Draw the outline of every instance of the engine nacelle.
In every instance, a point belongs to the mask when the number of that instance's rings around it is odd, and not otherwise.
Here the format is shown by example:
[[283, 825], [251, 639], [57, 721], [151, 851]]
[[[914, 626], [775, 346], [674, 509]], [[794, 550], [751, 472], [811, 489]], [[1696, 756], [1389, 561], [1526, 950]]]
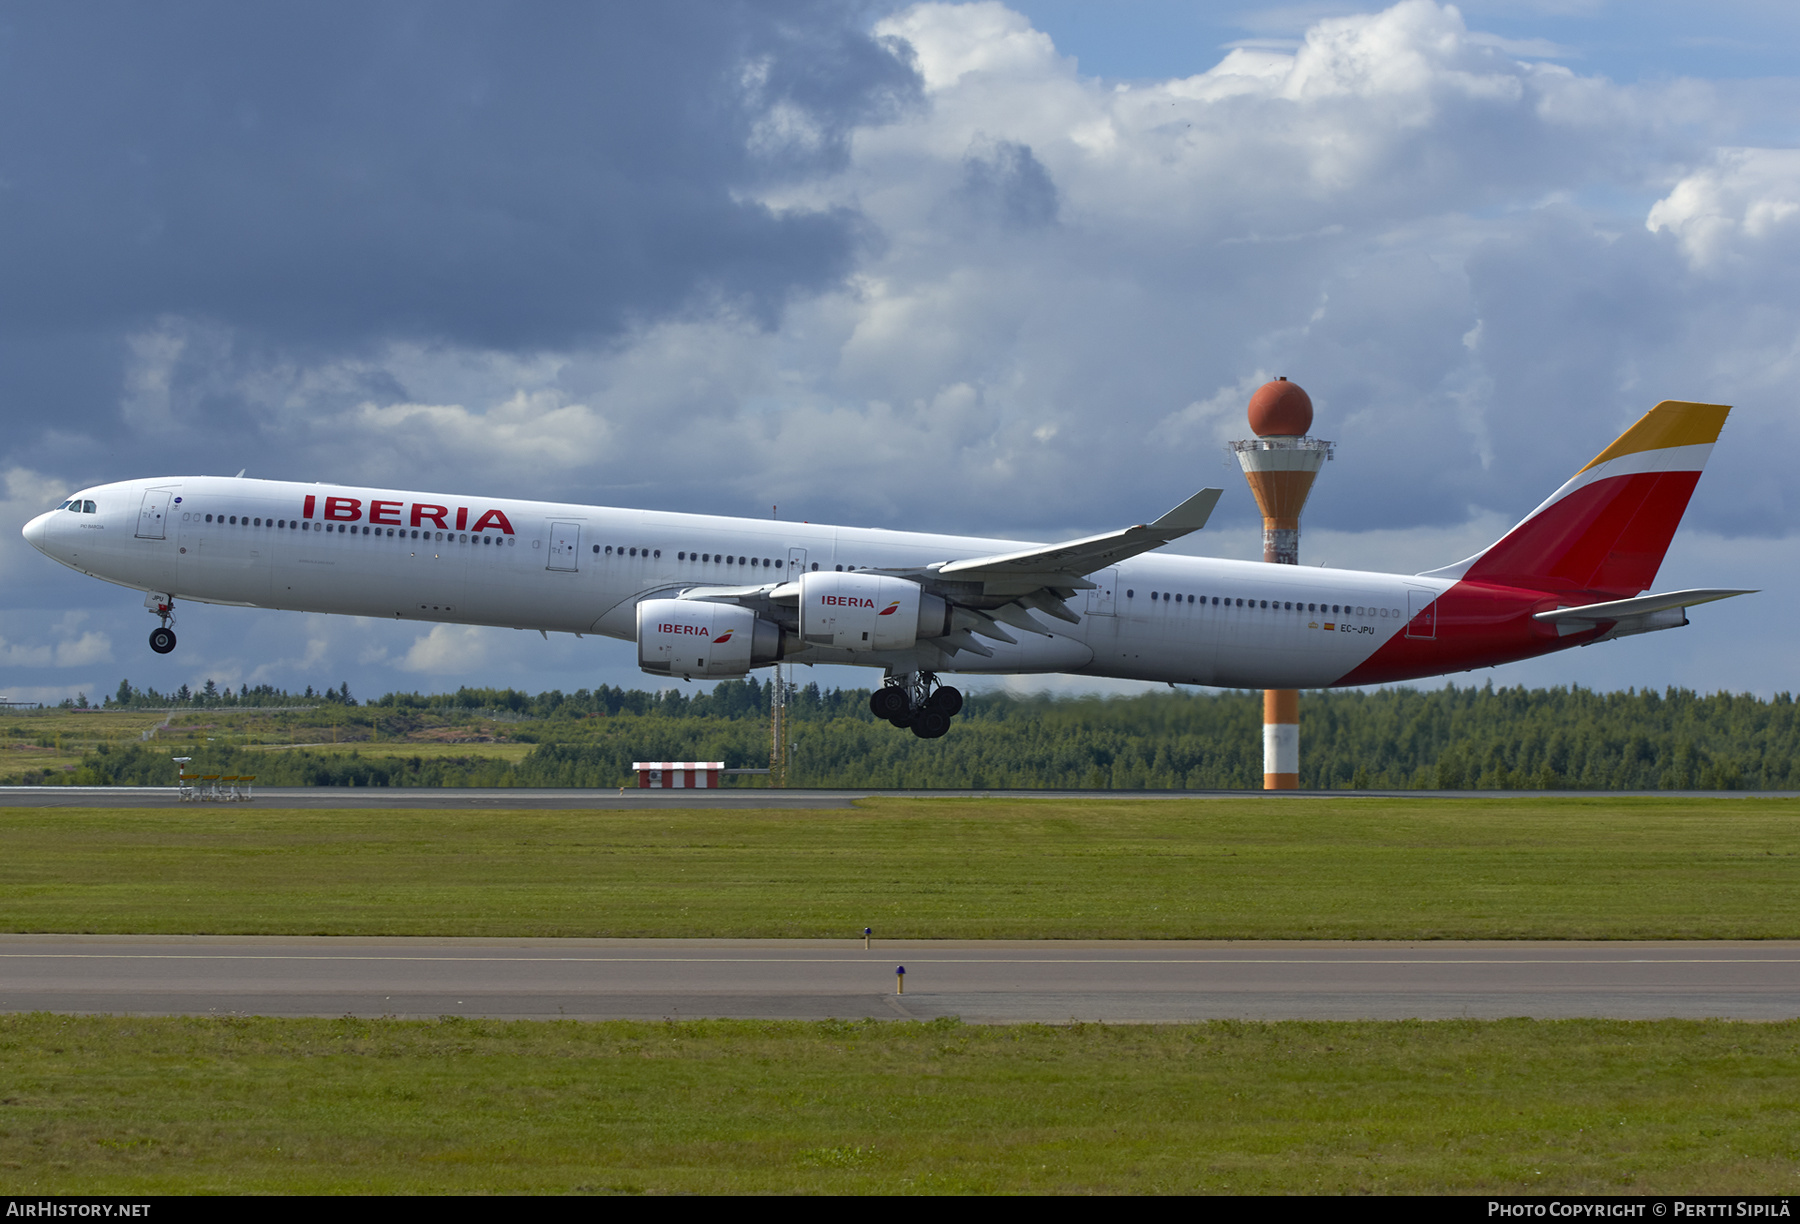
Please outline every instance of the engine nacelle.
[[640, 669], [653, 674], [680, 677], [735, 677], [745, 675], [754, 666], [773, 663], [781, 657], [782, 639], [780, 626], [736, 605], [694, 600], [660, 599], [644, 601], [637, 606], [637, 637]]
[[889, 651], [910, 649], [918, 639], [938, 638], [950, 631], [950, 609], [942, 599], [926, 593], [917, 582], [873, 573], [834, 572], [806, 572], [800, 579], [799, 617], [801, 638], [808, 644], [854, 651]]

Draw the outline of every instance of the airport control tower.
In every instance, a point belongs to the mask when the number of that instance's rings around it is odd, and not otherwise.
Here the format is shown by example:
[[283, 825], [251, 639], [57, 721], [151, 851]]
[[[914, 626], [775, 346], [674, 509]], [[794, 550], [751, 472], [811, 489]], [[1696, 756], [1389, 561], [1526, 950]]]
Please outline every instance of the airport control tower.
[[[1280, 564], [1298, 565], [1300, 515], [1319, 469], [1332, 456], [1334, 443], [1308, 436], [1314, 415], [1309, 395], [1282, 376], [1261, 386], [1252, 396], [1248, 408], [1249, 425], [1257, 437], [1232, 443], [1263, 517], [1263, 560]], [[1294, 690], [1264, 690], [1264, 789], [1298, 789], [1298, 692]]]

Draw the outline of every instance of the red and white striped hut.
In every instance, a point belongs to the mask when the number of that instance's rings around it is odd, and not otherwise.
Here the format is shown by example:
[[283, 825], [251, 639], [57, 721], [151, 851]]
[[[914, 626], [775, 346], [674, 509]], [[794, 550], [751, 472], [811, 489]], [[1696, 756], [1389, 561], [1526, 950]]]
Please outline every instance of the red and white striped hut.
[[725, 767], [722, 761], [710, 762], [634, 762], [632, 768], [638, 772], [638, 788], [695, 788], [718, 789], [720, 772]]

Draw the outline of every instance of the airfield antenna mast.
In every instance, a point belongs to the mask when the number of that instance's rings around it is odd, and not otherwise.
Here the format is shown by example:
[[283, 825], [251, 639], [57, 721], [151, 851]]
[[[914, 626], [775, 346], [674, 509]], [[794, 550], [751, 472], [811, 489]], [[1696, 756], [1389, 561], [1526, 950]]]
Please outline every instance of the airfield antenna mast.
[[769, 773], [769, 786], [775, 788], [785, 788], [787, 784], [788, 740], [788, 727], [787, 708], [788, 686], [784, 679], [781, 666], [777, 663], [774, 670], [770, 693], [771, 713], [771, 751]]
[[[1312, 402], [1306, 392], [1283, 376], [1258, 388], [1248, 406], [1249, 425], [1257, 437], [1229, 443], [1229, 448], [1236, 454], [1263, 517], [1264, 562], [1297, 565], [1301, 513], [1322, 463], [1333, 457], [1334, 443], [1307, 435], [1313, 420]], [[1264, 790], [1298, 789], [1298, 690], [1264, 690]]]

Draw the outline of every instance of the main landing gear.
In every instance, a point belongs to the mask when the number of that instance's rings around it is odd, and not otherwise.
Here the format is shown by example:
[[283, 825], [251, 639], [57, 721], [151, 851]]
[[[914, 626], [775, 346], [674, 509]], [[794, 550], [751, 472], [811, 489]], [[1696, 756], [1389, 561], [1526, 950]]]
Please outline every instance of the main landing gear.
[[885, 719], [898, 728], [909, 728], [920, 738], [939, 738], [948, 731], [951, 719], [963, 708], [963, 697], [957, 688], [940, 685], [934, 672], [916, 672], [900, 675], [889, 675], [884, 686], [871, 694], [870, 708], [877, 717]]
[[153, 614], [158, 616], [161, 622], [160, 626], [149, 634], [149, 644], [152, 650], [159, 654], [167, 654], [173, 651], [177, 643], [177, 638], [171, 627], [174, 619], [172, 614], [173, 602], [170, 597], [153, 593], [146, 600], [146, 606]]

